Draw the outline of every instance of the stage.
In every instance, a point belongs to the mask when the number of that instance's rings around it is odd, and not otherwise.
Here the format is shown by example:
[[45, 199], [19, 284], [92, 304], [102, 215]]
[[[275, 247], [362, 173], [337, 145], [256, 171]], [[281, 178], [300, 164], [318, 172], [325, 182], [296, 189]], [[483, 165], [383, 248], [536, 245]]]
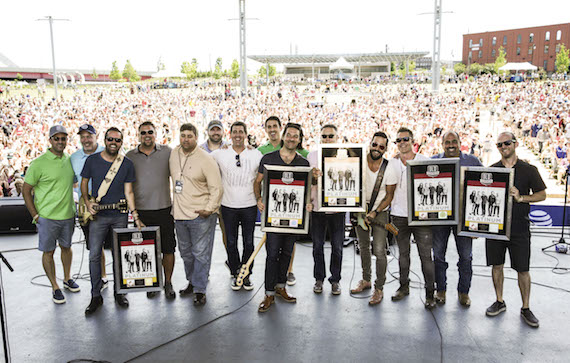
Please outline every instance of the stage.
[[[567, 270], [552, 270], [559, 259], [559, 267], [570, 267], [570, 255], [541, 253], [541, 248], [560, 236], [534, 235], [532, 241], [531, 272], [532, 281], [531, 308], [540, 321], [540, 329], [528, 327], [520, 316], [521, 299], [514, 271], [507, 268], [504, 295], [508, 311], [493, 318], [485, 316], [485, 309], [495, 301], [489, 267], [485, 266], [484, 240], [474, 240], [474, 275], [470, 295], [473, 305], [466, 309], [457, 302], [457, 255], [454, 242], [450, 242], [447, 257], [449, 263], [447, 303], [430, 312], [423, 307], [424, 290], [419, 288], [421, 272], [416, 248], [412, 246], [412, 288], [409, 297], [394, 303], [389, 299], [397, 288], [397, 259], [390, 260], [384, 299], [378, 306], [368, 306], [369, 290], [359, 298], [349, 295], [350, 281], [354, 286], [361, 277], [360, 257], [354, 253], [353, 245], [344, 248], [341, 295], [333, 296], [327, 281], [321, 295], [313, 293], [313, 261], [311, 243], [298, 244], [293, 268], [298, 282], [287, 290], [299, 299], [296, 304], [289, 304], [278, 298], [268, 312], [261, 314], [256, 310], [263, 297], [265, 247], [256, 259], [252, 277], [254, 291], [232, 291], [220, 232], [217, 228], [206, 306], [193, 307], [192, 297], [180, 297], [177, 291], [185, 286], [183, 265], [178, 252], [173, 281], [177, 296], [175, 300], [166, 300], [163, 293], [149, 300], [144, 293], [129, 293], [130, 308], [124, 309], [115, 304], [111, 285], [103, 292], [104, 304], [93, 316], [85, 317], [84, 312], [90, 300], [90, 281], [85, 277], [77, 281], [81, 288], [79, 293], [64, 292], [67, 303], [58, 306], [51, 301], [51, 289], [31, 283], [49, 284], [43, 273], [36, 234], [0, 235], [0, 249], [15, 269], [12, 273], [2, 264], [2, 271], [11, 355], [14, 362], [81, 362], [85, 361], [136, 362], [177, 361], [202, 362], [344, 362], [348, 361], [371, 362], [470, 362], [568, 362], [570, 321], [570, 275]], [[88, 275], [88, 256], [82, 242], [73, 244], [73, 274]], [[58, 248], [56, 255], [57, 276], [63, 278]], [[76, 229], [75, 242], [82, 238]], [[329, 247], [325, 252], [328, 270]], [[256, 243], [262, 234], [256, 230]], [[110, 263], [111, 253], [106, 251]]]

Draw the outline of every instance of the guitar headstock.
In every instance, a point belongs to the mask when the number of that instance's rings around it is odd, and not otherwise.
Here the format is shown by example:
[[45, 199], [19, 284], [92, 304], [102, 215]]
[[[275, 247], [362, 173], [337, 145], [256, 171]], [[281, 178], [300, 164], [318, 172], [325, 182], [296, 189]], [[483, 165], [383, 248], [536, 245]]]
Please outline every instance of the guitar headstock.
[[243, 265], [241, 268], [237, 278], [236, 277], [236, 282], [237, 286], [241, 287], [243, 284], [244, 279], [249, 275], [249, 268], [247, 265]]

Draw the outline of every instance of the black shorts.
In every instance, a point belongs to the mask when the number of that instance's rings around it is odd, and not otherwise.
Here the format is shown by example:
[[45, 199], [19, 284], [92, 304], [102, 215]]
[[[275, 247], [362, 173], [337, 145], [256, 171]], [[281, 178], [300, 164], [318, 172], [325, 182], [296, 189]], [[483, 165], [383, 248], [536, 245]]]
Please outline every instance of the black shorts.
[[[113, 246], [113, 235], [112, 230], [109, 230], [106, 236], [103, 247], [104, 249], [111, 250]], [[81, 228], [83, 232], [85, 237], [86, 245], [87, 250], [90, 250], [89, 237], [89, 227], [90, 223], [88, 222], [85, 226], [81, 226]]]
[[505, 263], [506, 250], [508, 249], [511, 262], [511, 267], [518, 272], [529, 272], [530, 254], [530, 234], [524, 235], [511, 235], [511, 241], [502, 241], [490, 239], [486, 239], [486, 253], [487, 265], [501, 265]]
[[171, 214], [171, 207], [157, 210], [138, 210], [140, 220], [148, 227], [153, 226], [160, 226], [161, 249], [162, 254], [174, 254], [176, 245], [174, 230], [174, 220]]

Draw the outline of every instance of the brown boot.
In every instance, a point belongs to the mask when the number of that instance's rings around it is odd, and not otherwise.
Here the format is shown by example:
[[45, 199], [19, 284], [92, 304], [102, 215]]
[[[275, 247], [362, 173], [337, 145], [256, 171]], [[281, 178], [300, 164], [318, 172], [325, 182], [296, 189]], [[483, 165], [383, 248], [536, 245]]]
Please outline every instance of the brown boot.
[[364, 280], [360, 280], [355, 288], [350, 290], [351, 293], [354, 294], [363, 292], [364, 290], [371, 289], [371, 282], [369, 281]]
[[409, 296], [409, 288], [408, 286], [402, 287], [404, 286], [400, 286], [400, 287], [392, 297], [392, 301], [397, 301], [401, 300], [407, 296], [408, 294]]
[[296, 303], [297, 299], [294, 297], [288, 294], [285, 288], [276, 288], [275, 291], [276, 295], [281, 297], [287, 302], [292, 303]]
[[383, 291], [379, 289], [375, 289], [373, 294], [369, 301], [370, 306], [371, 305], [375, 305], [378, 304], [382, 301], [383, 297]]
[[270, 295], [265, 295], [265, 297], [261, 304], [259, 306], [258, 311], [260, 312], [264, 312], [268, 311], [271, 305], [274, 304], [274, 296]]
[[471, 305], [471, 301], [468, 294], [466, 293], [459, 293], [459, 301], [461, 305], [468, 307]]
[[442, 291], [437, 291], [435, 295], [435, 299], [436, 303], [441, 304], [445, 304], [446, 300], [446, 291], [444, 290]]

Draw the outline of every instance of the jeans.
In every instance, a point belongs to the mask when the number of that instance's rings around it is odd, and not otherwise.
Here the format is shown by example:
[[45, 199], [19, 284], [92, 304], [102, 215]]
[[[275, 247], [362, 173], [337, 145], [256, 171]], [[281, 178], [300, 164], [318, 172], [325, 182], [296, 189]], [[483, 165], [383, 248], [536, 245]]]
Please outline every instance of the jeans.
[[187, 281], [193, 285], [194, 293], [205, 293], [208, 281], [213, 245], [216, 221], [217, 221], [217, 214], [213, 213], [207, 218], [198, 217], [192, 220], [176, 220], [175, 224], [180, 253], [184, 263], [184, 267]]
[[446, 272], [448, 265], [445, 258], [450, 232], [453, 231], [459, 258], [457, 265], [459, 272], [458, 292], [467, 294], [469, 292], [472, 278], [472, 239], [468, 237], [461, 237], [457, 236], [457, 228], [454, 226], [438, 226], [433, 228], [433, 247], [435, 266], [435, 275], [436, 287], [438, 291], [446, 291]]
[[290, 262], [294, 244], [298, 237], [297, 235], [290, 234], [272, 233], [268, 232], [266, 235], [266, 251], [267, 255], [266, 259], [265, 276], [265, 283], [266, 295], [275, 295], [275, 288], [284, 288], [287, 280], [287, 272]]
[[[373, 251], [376, 258], [376, 273], [375, 288], [381, 290], [382, 290], [386, 280], [387, 260], [386, 253], [387, 237], [387, 233], [386, 229], [378, 224], [371, 224], [373, 240]], [[370, 239], [370, 229], [367, 231], [358, 226], [356, 226], [356, 232], [360, 247], [360, 253], [363, 272], [363, 280], [367, 281], [371, 281], [371, 262]], [[383, 224], [387, 224], [389, 221], [389, 211], [383, 211], [374, 220], [380, 220]]]
[[[92, 289], [91, 293], [93, 297], [100, 296], [101, 294], [102, 283], [101, 256], [103, 245], [108, 232], [115, 228], [127, 228], [128, 217], [125, 213], [118, 216], [108, 217], [96, 216], [94, 220], [90, 222], [89, 229], [90, 246], [89, 255], [89, 266]], [[115, 265], [113, 262], [113, 269], [115, 278], [115, 282], [119, 280], [119, 275], [117, 271], [115, 271]], [[111, 248], [115, 248], [113, 244]]]
[[403, 217], [393, 216], [393, 223], [399, 230], [397, 238], [397, 242], [399, 249], [399, 277], [401, 287], [409, 287], [410, 255], [410, 237], [413, 232], [420, 258], [421, 266], [425, 282], [426, 292], [433, 295], [434, 290], [435, 274], [434, 263], [432, 257], [432, 242], [433, 238], [431, 228], [426, 226], [416, 226], [412, 227], [408, 226], [408, 221], [407, 217]]
[[325, 275], [324, 246], [326, 229], [328, 225], [329, 235], [330, 233], [332, 252], [331, 251], [330, 269], [331, 275], [328, 282], [332, 283], [339, 282], [341, 278], [341, 273], [343, 246], [344, 238], [345, 213], [339, 213], [329, 214], [318, 212], [312, 212], [311, 236], [313, 243], [314, 273], [314, 278], [318, 281], [324, 281]]
[[[254, 232], [257, 215], [257, 206], [242, 208], [231, 208], [223, 206], [221, 208], [222, 218], [224, 222], [227, 244], [228, 261], [232, 275], [237, 276], [241, 265], [246, 263], [253, 252], [254, 248]], [[240, 259], [238, 248], [238, 230], [240, 223], [242, 228], [243, 249], [242, 258]], [[252, 272], [253, 262], [250, 267], [250, 275]]]

